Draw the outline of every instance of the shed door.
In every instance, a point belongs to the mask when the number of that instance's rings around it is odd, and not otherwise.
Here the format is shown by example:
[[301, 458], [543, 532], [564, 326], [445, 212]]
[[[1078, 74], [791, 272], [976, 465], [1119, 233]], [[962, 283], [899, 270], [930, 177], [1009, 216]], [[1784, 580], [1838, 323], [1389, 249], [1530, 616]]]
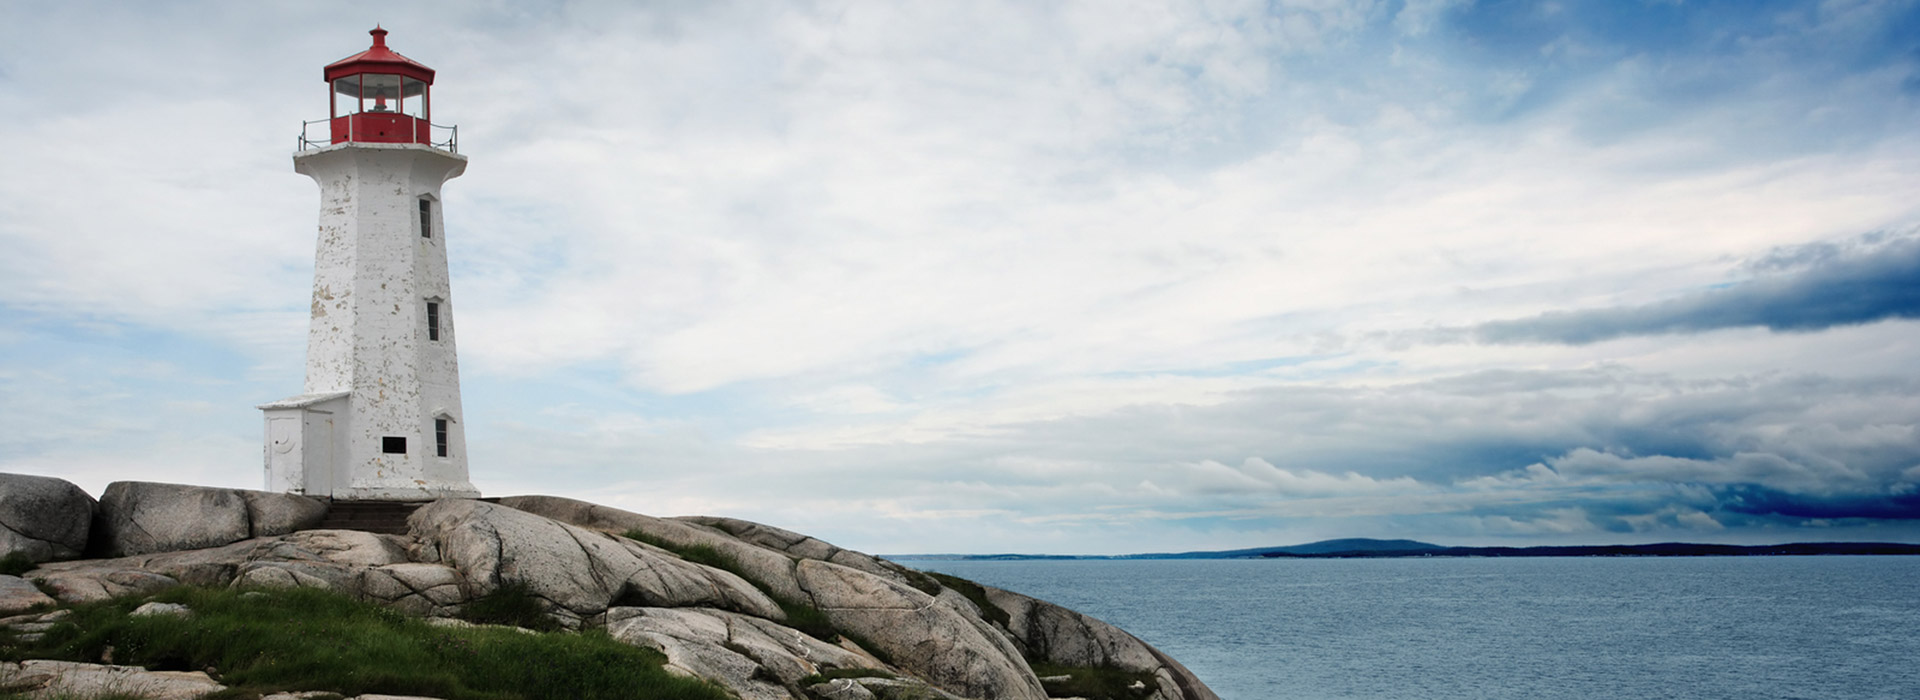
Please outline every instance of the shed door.
[[270, 415], [267, 422], [268, 442], [266, 489], [275, 492], [300, 491], [304, 484], [301, 418], [296, 415]]
[[308, 410], [303, 412], [304, 426], [304, 455], [306, 468], [304, 474], [304, 493], [311, 496], [332, 496], [337, 478], [333, 452], [333, 414], [322, 411]]

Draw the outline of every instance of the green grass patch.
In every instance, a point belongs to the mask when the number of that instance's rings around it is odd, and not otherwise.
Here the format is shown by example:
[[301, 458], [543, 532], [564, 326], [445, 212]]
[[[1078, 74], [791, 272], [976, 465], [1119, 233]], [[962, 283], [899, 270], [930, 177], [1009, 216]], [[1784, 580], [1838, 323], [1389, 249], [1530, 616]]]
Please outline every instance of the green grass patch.
[[187, 605], [194, 613], [186, 617], [128, 617], [141, 599], [124, 599], [80, 606], [36, 644], [4, 650], [9, 658], [52, 658], [93, 662], [111, 647], [114, 662], [162, 670], [196, 670], [210, 667], [233, 699], [269, 692], [305, 690], [358, 695], [371, 693], [432, 696], [454, 700], [512, 700], [559, 697], [605, 700], [725, 700], [727, 693], [707, 683], [668, 675], [658, 652], [621, 643], [601, 632], [530, 634], [510, 629], [441, 629], [374, 604], [360, 602], [332, 592], [302, 588], [247, 594], [232, 590], [179, 587], [157, 594], [156, 600]]
[[821, 640], [833, 643], [838, 641], [841, 634], [817, 607], [779, 595], [763, 582], [750, 575], [733, 558], [716, 548], [706, 544], [676, 545], [636, 529], [622, 533], [625, 537], [664, 549], [687, 561], [730, 572], [751, 584], [776, 603], [787, 618], [786, 625]]
[[787, 626], [829, 643], [837, 643], [843, 634], [831, 622], [823, 611], [814, 606], [789, 600], [769, 594], [772, 599], [778, 604], [785, 615]]
[[[1157, 689], [1157, 679], [1150, 673], [1129, 671], [1108, 667], [1086, 667], [1039, 663], [1034, 663], [1030, 666], [1038, 677], [1070, 676], [1068, 680], [1042, 682], [1050, 697], [1081, 697], [1090, 700], [1133, 700], [1150, 696]], [[1143, 688], [1137, 690], [1132, 687], [1138, 682]]]
[[36, 563], [22, 552], [12, 552], [0, 558], [0, 575], [20, 576], [38, 567]]
[[898, 678], [895, 674], [881, 669], [861, 668], [844, 668], [842, 669], [830, 669], [804, 677], [797, 682], [798, 687], [805, 688], [816, 684], [838, 679], [865, 678], [878, 678], [889, 679]]
[[642, 530], [635, 528], [622, 533], [623, 537], [671, 551], [675, 550], [677, 546], [663, 539], [645, 532]]
[[992, 602], [988, 597], [984, 588], [975, 582], [955, 576], [934, 572], [924, 572], [930, 577], [946, 587], [957, 591], [980, 608], [984, 617], [991, 622], [996, 622], [1004, 626], [1010, 625], [1011, 617], [1009, 613]]
[[462, 608], [460, 617], [470, 622], [513, 626], [539, 631], [553, 631], [561, 629], [562, 625], [547, 613], [547, 608], [526, 583], [514, 581], [504, 584], [491, 593], [471, 601]]

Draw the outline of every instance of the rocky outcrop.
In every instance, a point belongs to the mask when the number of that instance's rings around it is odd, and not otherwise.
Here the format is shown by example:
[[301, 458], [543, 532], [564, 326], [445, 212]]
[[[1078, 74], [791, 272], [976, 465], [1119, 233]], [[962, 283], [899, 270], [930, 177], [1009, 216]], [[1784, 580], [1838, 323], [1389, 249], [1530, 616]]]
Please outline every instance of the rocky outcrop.
[[138, 697], [150, 700], [191, 700], [226, 688], [201, 672], [151, 671], [137, 667], [44, 660], [28, 660], [17, 663], [0, 662], [0, 686], [35, 697], [92, 697], [108, 695]]
[[713, 607], [774, 619], [785, 619], [778, 605], [736, 574], [685, 561], [657, 548], [490, 503], [448, 499], [422, 507], [409, 520], [414, 535], [439, 563], [464, 571], [476, 595], [484, 595], [510, 583], [521, 584], [547, 603], [564, 624], [575, 627], [621, 602], [660, 607]]
[[[905, 671], [967, 698], [1044, 699], [1047, 695], [1010, 640], [977, 618], [906, 583], [910, 578], [895, 565], [844, 550], [796, 534], [743, 521], [720, 519], [664, 520], [554, 497], [504, 499], [500, 503], [611, 530], [637, 530], [666, 542], [712, 546], [780, 597], [819, 609], [839, 629], [873, 647], [873, 651]], [[780, 551], [737, 538], [722, 525], [776, 545], [829, 556], [839, 552], [842, 559], [866, 568], [857, 568]]]
[[116, 482], [109, 485], [100, 499], [95, 538], [98, 552], [111, 557], [215, 547], [255, 537], [279, 535], [317, 526], [325, 515], [327, 506], [316, 499], [290, 494], [145, 482]]
[[34, 584], [18, 577], [0, 574], [0, 617], [14, 615], [41, 607], [52, 607], [57, 601], [41, 592]]
[[808, 596], [794, 577], [795, 557], [743, 541], [719, 529], [677, 519], [662, 519], [566, 498], [549, 496], [523, 496], [499, 499], [501, 505], [584, 528], [615, 534], [637, 532], [659, 543], [676, 548], [705, 547], [733, 563], [736, 570], [763, 586], [772, 595], [788, 600], [805, 600]]
[[58, 478], [0, 473], [0, 557], [18, 555], [34, 562], [77, 558], [86, 550], [96, 503], [94, 499], [74, 484]]
[[689, 674], [717, 680], [746, 700], [789, 700], [788, 687], [808, 676], [828, 670], [857, 668], [884, 669], [885, 664], [856, 650], [833, 645], [763, 619], [711, 609], [619, 607], [609, 610], [606, 618], [607, 630], [616, 640], [660, 650], [667, 656], [670, 667]]
[[982, 585], [989, 602], [1007, 613], [1009, 618], [1006, 628], [1029, 659], [1067, 666], [1106, 667], [1153, 674], [1157, 682], [1153, 699], [1217, 700], [1217, 696], [1185, 667], [1151, 646], [1117, 627], [1069, 609], [1019, 594]]
[[47, 563], [29, 574], [64, 604], [91, 602], [127, 595], [151, 593], [175, 585], [288, 587], [299, 586], [325, 588], [362, 596], [365, 571], [407, 561], [406, 539], [348, 531], [307, 531], [276, 537], [254, 539], [212, 548], [103, 559]]
[[917, 587], [928, 585], [918, 573], [908, 568], [864, 553], [843, 549], [812, 537], [775, 527], [738, 519], [703, 516], [692, 516], [673, 519], [697, 524], [718, 530], [747, 543], [784, 553], [796, 559], [808, 559], [828, 562], [855, 569]]
[[[501, 499], [500, 504], [449, 498], [416, 509], [403, 536], [338, 530], [296, 530], [317, 523], [321, 514], [299, 496], [121, 481], [111, 487], [98, 508], [96, 547], [124, 554], [104, 559], [43, 562], [24, 579], [0, 576], [0, 625], [16, 636], [39, 634], [67, 612], [45, 607], [152, 593], [173, 585], [326, 588], [429, 618], [454, 618], [478, 598], [507, 590], [527, 594], [565, 627], [604, 629], [616, 639], [664, 652], [671, 670], [712, 680], [746, 700], [806, 698], [922, 698], [1047, 700], [1028, 660], [1075, 666], [1111, 667], [1153, 675], [1158, 700], [1218, 700], [1191, 672], [1125, 632], [1069, 610], [998, 589], [955, 591], [920, 572], [779, 528], [727, 518], [657, 518], [563, 498], [532, 496]], [[147, 614], [192, 614], [151, 605]]]
[[450, 617], [456, 615], [464, 604], [470, 600], [470, 588], [465, 576], [460, 570], [444, 565], [420, 563], [399, 563], [368, 569], [361, 573], [359, 591], [364, 597], [380, 601], [389, 606], [410, 614], [425, 617]]
[[1047, 698], [1046, 693], [1011, 642], [981, 621], [964, 615], [919, 590], [868, 573], [826, 562], [802, 559], [796, 568], [802, 584], [835, 626], [872, 643], [877, 653], [936, 685], [969, 697], [998, 698]]

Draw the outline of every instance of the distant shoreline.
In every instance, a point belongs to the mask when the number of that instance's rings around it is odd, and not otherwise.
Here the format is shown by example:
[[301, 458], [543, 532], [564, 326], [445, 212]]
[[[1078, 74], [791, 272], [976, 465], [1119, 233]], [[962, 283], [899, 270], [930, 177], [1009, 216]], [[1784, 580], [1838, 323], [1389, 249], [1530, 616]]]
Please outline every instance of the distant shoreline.
[[1632, 545], [1539, 546], [1529, 547], [1451, 547], [1406, 540], [1345, 539], [1282, 547], [1218, 551], [1116, 555], [975, 554], [916, 554], [882, 555], [886, 559], [897, 561], [1018, 561], [1041, 560], [1117, 560], [1395, 558], [1582, 557], [1812, 556], [1829, 555], [1920, 555], [1920, 544], [1873, 542], [1819, 542], [1766, 545], [1732, 545], [1685, 543], [1667, 543]]

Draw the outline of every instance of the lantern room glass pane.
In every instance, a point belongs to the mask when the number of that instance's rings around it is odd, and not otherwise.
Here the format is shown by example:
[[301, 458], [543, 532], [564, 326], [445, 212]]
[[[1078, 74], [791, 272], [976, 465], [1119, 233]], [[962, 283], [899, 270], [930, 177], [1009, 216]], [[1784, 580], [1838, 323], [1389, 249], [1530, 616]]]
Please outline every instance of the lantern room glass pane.
[[360, 112], [359, 99], [360, 83], [358, 74], [333, 80], [333, 116], [344, 116]]
[[388, 74], [365, 74], [360, 76], [361, 82], [361, 112], [396, 112], [400, 110], [401, 76]]
[[426, 88], [426, 83], [418, 79], [402, 76], [401, 81], [402, 98], [401, 109], [405, 114], [424, 120], [428, 118]]

